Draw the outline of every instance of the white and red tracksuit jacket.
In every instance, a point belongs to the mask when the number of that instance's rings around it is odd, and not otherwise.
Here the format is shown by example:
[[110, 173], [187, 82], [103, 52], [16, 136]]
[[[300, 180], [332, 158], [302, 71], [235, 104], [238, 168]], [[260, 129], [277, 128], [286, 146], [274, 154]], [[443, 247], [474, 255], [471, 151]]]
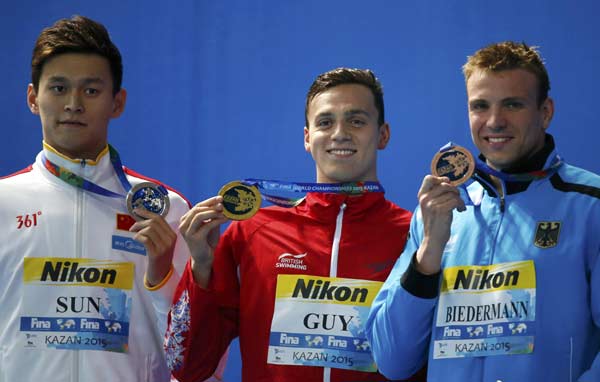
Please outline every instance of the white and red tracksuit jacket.
[[[33, 166], [0, 180], [0, 243], [0, 381], [93, 382], [99, 381], [164, 382], [171, 380], [162, 346], [167, 314], [175, 289], [189, 257], [189, 250], [179, 235], [174, 251], [173, 272], [155, 291], [146, 290], [143, 283], [147, 259], [143, 244], [131, 240], [134, 234], [128, 231], [132, 223], [122, 199], [100, 196], [70, 185], [50, 173], [43, 165], [40, 152]], [[109, 190], [124, 192], [110, 161], [107, 148], [94, 160], [71, 161], [44, 144], [44, 153], [49, 160]], [[165, 219], [176, 232], [180, 217], [189, 210], [189, 204], [181, 195], [169, 190], [170, 210]], [[121, 350], [106, 351], [105, 341], [125, 335], [128, 327], [128, 337], [120, 344]], [[123, 169], [131, 185], [149, 180], [127, 169]]]
[[[382, 193], [368, 193], [361, 196], [309, 193], [301, 204], [293, 208], [270, 207], [262, 209], [251, 219], [231, 224], [221, 238], [215, 253], [211, 282], [207, 290], [194, 283], [189, 263], [176, 290], [174, 304], [170, 314], [166, 340], [167, 362], [174, 376], [181, 381], [198, 381], [211, 375], [232, 339], [239, 335], [243, 367], [243, 381], [382, 381], [387, 379], [377, 373], [311, 366], [275, 365], [267, 362], [271, 325], [274, 312], [277, 277], [281, 274], [295, 274], [381, 281], [385, 280], [405, 244], [411, 213], [386, 200]], [[285, 253], [299, 259], [291, 267], [280, 260]]]

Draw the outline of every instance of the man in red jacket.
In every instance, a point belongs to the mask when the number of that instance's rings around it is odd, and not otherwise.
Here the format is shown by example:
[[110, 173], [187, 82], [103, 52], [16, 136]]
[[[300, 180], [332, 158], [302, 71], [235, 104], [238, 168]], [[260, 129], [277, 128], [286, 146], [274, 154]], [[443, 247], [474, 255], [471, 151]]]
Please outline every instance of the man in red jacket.
[[390, 138], [390, 126], [385, 122], [382, 87], [370, 70], [339, 68], [318, 76], [308, 92], [305, 111], [304, 146], [316, 162], [316, 183], [302, 185], [310, 191], [300, 203], [290, 208], [275, 206], [262, 209], [251, 219], [233, 222], [219, 239], [219, 228], [225, 221], [223, 196], [213, 197], [196, 205], [181, 219], [180, 230], [191, 250], [192, 258], [177, 289], [165, 345], [168, 362], [174, 376], [181, 381], [197, 381], [210, 376], [231, 340], [239, 335], [245, 381], [383, 381], [372, 358], [364, 327], [371, 302], [404, 247], [411, 213], [386, 200], [377, 176], [377, 151], [385, 148]]

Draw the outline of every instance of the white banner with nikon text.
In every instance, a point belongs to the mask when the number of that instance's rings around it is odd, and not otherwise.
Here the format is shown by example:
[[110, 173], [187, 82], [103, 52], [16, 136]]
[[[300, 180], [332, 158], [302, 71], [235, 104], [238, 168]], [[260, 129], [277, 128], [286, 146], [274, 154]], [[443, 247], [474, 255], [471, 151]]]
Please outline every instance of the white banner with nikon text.
[[272, 320], [268, 356], [268, 362], [272, 364], [289, 365], [318, 366], [375, 372], [377, 368], [372, 358], [370, 345], [366, 338], [365, 325], [372, 301], [381, 287], [381, 282], [353, 279], [320, 277], [304, 275], [278, 275], [274, 315]]
[[458, 266], [445, 269], [442, 283], [434, 332], [434, 344], [433, 355], [435, 359], [465, 357], [474, 357], [532, 353], [535, 335], [534, 325], [535, 319], [536, 281], [533, 261], [521, 261], [483, 266]]
[[127, 352], [131, 309], [131, 295], [134, 278], [134, 264], [129, 262], [119, 262], [81, 258], [25, 258], [23, 274], [23, 297], [20, 312], [20, 330], [24, 347], [31, 349], [60, 349], [99, 350], [119, 352]]

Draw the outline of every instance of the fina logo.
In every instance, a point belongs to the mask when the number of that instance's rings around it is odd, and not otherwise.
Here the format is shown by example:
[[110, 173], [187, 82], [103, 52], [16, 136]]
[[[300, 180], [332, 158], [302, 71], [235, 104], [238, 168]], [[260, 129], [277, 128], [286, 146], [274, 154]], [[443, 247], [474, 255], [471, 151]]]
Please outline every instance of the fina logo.
[[141, 243], [136, 241], [131, 238], [117, 235], [113, 235], [112, 240], [112, 248], [115, 249], [125, 251], [142, 255], [146, 255], [145, 247]]

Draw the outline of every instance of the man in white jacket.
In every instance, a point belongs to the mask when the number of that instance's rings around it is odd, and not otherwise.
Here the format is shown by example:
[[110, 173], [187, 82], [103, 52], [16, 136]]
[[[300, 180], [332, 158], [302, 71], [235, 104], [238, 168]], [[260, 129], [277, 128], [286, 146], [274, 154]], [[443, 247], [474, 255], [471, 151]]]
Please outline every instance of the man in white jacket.
[[168, 308], [189, 253], [176, 228], [182, 215], [190, 209], [184, 197], [156, 181], [142, 176], [122, 166], [117, 152], [107, 141], [109, 120], [122, 114], [126, 101], [126, 90], [121, 88], [122, 66], [120, 53], [101, 24], [81, 16], [58, 21], [52, 26], [42, 31], [35, 44], [32, 60], [32, 81], [27, 90], [28, 105], [32, 113], [40, 116], [43, 134], [43, 147], [32, 166], [0, 180], [0, 243], [0, 323], [0, 382], [5, 381], [169, 381], [169, 375], [162, 348], [162, 341]]

